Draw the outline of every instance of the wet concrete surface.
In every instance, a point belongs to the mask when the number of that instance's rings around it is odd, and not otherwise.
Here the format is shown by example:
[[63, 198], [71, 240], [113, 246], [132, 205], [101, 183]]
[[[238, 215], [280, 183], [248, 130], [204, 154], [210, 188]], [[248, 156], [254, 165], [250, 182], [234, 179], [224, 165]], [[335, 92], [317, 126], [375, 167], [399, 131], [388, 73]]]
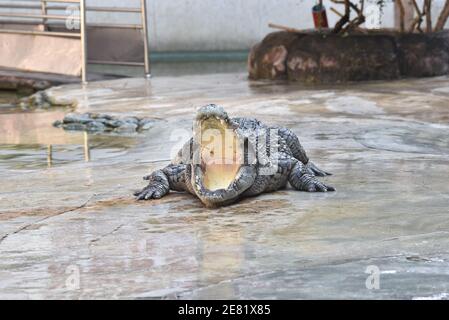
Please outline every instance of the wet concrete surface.
[[[95, 112], [123, 116], [140, 116], [160, 119], [150, 131], [127, 137], [120, 151], [104, 157], [92, 155], [90, 161], [65, 161], [48, 167], [45, 153], [39, 158], [30, 148], [30, 139], [0, 142], [0, 213], [0, 298], [55, 298], [59, 299], [118, 298], [218, 298], [264, 298], [449, 299], [449, 136], [449, 77], [402, 81], [355, 84], [338, 87], [302, 88], [292, 84], [248, 81], [243, 73], [155, 78], [151, 80], [129, 79], [92, 83], [85, 87], [70, 85], [49, 89], [48, 94], [57, 101], [77, 103], [76, 112]], [[289, 189], [248, 199], [231, 206], [217, 209], [205, 209], [198, 200], [187, 194], [173, 193], [162, 199], [149, 202], [135, 202], [131, 193], [143, 186], [142, 176], [167, 164], [171, 154], [187, 139], [196, 108], [207, 103], [222, 104], [232, 116], [255, 116], [263, 121], [286, 126], [298, 134], [311, 159], [322, 168], [335, 174], [324, 180], [338, 189], [336, 193], [314, 194], [299, 192]], [[54, 143], [54, 148], [73, 144], [82, 158], [83, 135], [50, 142], [55, 136], [70, 134], [62, 132], [49, 134], [32, 143], [41, 147]], [[18, 165], [20, 157], [4, 158], [8, 154], [17, 154], [24, 150], [34, 157], [32, 162], [43, 165]], [[371, 270], [378, 270], [379, 289], [365, 286]], [[102, 146], [126, 137], [96, 135], [93, 139], [103, 139]], [[29, 132], [33, 119], [26, 120], [16, 134]], [[66, 158], [79, 159], [67, 152]], [[51, 112], [69, 112], [59, 109]]]

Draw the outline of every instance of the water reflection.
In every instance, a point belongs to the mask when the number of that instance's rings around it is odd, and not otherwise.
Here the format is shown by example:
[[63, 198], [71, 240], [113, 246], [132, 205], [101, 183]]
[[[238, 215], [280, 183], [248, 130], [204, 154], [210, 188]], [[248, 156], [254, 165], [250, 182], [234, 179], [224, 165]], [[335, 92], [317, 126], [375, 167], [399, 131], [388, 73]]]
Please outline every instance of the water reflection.
[[15, 169], [26, 168], [36, 168], [49, 167], [75, 161], [89, 161], [107, 158], [123, 154], [127, 149], [135, 144], [135, 138], [109, 135], [91, 135], [85, 132], [66, 131], [53, 127], [53, 122], [64, 118], [65, 110], [38, 112], [23, 112], [16, 109], [0, 114], [0, 167], [4, 166]]
[[[84, 142], [83, 147], [84, 153], [84, 159], [86, 162], [90, 162], [91, 158], [90, 153], [89, 138], [89, 134], [88, 136], [87, 132], [83, 132]], [[47, 161], [48, 167], [52, 167], [53, 163], [53, 145], [51, 144], [50, 143], [47, 147]]]
[[[184, 75], [197, 75], [210, 74], [233, 73], [245, 72], [247, 68], [245, 53], [244, 56], [235, 58], [230, 61], [184, 61], [156, 62], [152, 64], [152, 75], [156, 77], [164, 77], [171, 76], [178, 77]], [[141, 67], [120, 66], [100, 65], [93, 65], [89, 67], [92, 72], [122, 75], [130, 77], [142, 77], [142, 71]]]

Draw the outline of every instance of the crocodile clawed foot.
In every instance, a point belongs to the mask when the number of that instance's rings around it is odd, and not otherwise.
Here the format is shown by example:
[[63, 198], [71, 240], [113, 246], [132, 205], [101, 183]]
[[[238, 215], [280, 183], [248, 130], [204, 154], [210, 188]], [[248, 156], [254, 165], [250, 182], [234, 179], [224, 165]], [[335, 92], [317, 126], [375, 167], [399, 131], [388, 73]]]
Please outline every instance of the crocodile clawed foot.
[[142, 200], [159, 199], [166, 195], [169, 191], [169, 184], [168, 180], [166, 176], [162, 170], [158, 170], [142, 179], [149, 181], [148, 185], [140, 191], [133, 193], [137, 200]]
[[311, 182], [307, 187], [307, 192], [332, 192], [337, 190], [333, 187], [329, 185], [327, 185], [317, 180], [313, 180], [315, 181], [311, 181]]
[[162, 186], [156, 184], [154, 185], [150, 185], [146, 187], [140, 191], [135, 192], [134, 195], [137, 199], [138, 200], [142, 200], [159, 199], [161, 198], [167, 193]]
[[308, 174], [321, 177], [333, 175], [330, 173], [320, 169], [314, 164], [310, 161], [309, 161], [306, 166], [306, 169]]
[[301, 176], [298, 188], [300, 190], [308, 192], [328, 192], [335, 191], [337, 190], [333, 187], [325, 184], [317, 179], [313, 176], [308, 174], [303, 174], [305, 175]]

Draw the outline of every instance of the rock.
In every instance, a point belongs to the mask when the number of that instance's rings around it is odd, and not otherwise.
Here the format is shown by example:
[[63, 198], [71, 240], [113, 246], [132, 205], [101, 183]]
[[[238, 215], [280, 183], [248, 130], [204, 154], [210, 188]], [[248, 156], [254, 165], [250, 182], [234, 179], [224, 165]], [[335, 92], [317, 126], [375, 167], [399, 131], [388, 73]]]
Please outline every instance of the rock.
[[105, 123], [105, 125], [113, 129], [117, 128], [125, 124], [124, 123], [124, 122], [120, 120], [107, 120]]
[[89, 114], [85, 114], [69, 113], [64, 117], [63, 122], [64, 124], [73, 123], [77, 123], [86, 124], [90, 122], [94, 121], [90, 116]]
[[53, 124], [53, 126], [58, 128], [62, 126], [63, 125], [63, 121], [59, 120], [56, 120]]
[[112, 116], [107, 114], [103, 114], [89, 113], [90, 117], [94, 119], [98, 120], [107, 121], [112, 120], [115, 118]]
[[74, 105], [72, 104], [74, 103], [65, 105], [57, 104], [53, 101], [52, 100], [45, 91], [38, 91], [32, 95], [21, 99], [20, 100], [18, 104], [22, 109], [29, 109], [33, 108], [42, 109], [48, 109], [54, 106], [61, 106]]
[[445, 75], [449, 73], [449, 32], [438, 32], [440, 33], [426, 34], [404, 34], [397, 37], [399, 65], [402, 75], [406, 77], [421, 77]]
[[51, 83], [49, 81], [43, 80], [38, 80], [34, 82], [33, 89], [37, 91], [40, 91], [45, 90], [51, 87]]
[[28, 108], [29, 105], [25, 102], [24, 101], [20, 101], [18, 104], [19, 108], [24, 109], [24, 110]]
[[45, 109], [50, 107], [51, 105], [48, 100], [48, 97], [45, 91], [40, 91], [25, 99], [22, 101], [26, 103], [30, 106], [36, 108], [41, 108]]
[[142, 119], [139, 123], [139, 130], [145, 131], [143, 130], [148, 130], [153, 127], [154, 123], [154, 120], [150, 119]]
[[402, 77], [423, 77], [449, 74], [449, 32], [414, 34], [401, 34], [397, 32], [381, 30], [366, 33], [354, 32], [343, 36], [329, 33], [307, 32], [302, 33], [276, 32], [270, 34], [252, 48], [248, 57], [248, 70], [250, 79], [287, 79], [304, 83], [332, 83], [367, 80], [387, 80], [398, 79]]
[[106, 132], [127, 133], [131, 133], [143, 130], [147, 130], [151, 128], [154, 122], [154, 119], [145, 118], [141, 119], [137, 117], [130, 116], [119, 118], [107, 114], [87, 113], [82, 114], [74, 113], [68, 113], [62, 121], [56, 121], [54, 124], [55, 127], [61, 127], [66, 130], [76, 130], [94, 132]]
[[400, 78], [400, 73], [395, 50], [396, 49], [394, 40], [391, 36], [377, 35], [354, 35], [346, 37], [342, 37], [338, 35], [328, 35], [312, 34], [303, 37], [298, 41], [291, 45], [287, 61], [287, 69], [288, 79], [305, 83], [332, 83], [367, 80], [396, 79]]
[[126, 118], [122, 118], [121, 120], [128, 123], [132, 123], [138, 125], [139, 123], [139, 119], [136, 117], [124, 117]]
[[123, 133], [129, 133], [136, 132], [138, 128], [138, 125], [134, 123], [126, 122], [123, 125], [113, 130], [116, 132]]
[[86, 126], [84, 124], [78, 123], [66, 123], [68, 124], [63, 124], [62, 127], [64, 130], [73, 131], [86, 131]]
[[21, 99], [18, 105], [23, 109], [48, 109], [55, 106], [74, 106], [76, 103], [73, 101], [55, 101], [54, 99], [50, 98], [46, 91], [38, 91], [32, 95]]
[[88, 123], [84, 126], [86, 126], [86, 130], [92, 132], [104, 131], [106, 130], [106, 126], [101, 122], [97, 121], [93, 121]]
[[288, 54], [288, 49], [292, 43], [300, 40], [305, 35], [287, 32], [276, 32], [270, 34], [259, 44], [252, 47], [248, 59], [248, 63], [249, 77], [252, 79], [287, 79], [286, 65], [286, 61]]

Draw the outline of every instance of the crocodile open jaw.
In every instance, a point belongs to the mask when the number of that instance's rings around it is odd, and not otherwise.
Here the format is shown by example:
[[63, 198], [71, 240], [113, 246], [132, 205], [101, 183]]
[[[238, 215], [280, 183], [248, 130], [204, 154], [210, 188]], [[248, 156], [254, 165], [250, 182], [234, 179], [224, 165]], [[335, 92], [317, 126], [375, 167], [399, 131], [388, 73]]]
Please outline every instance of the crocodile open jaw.
[[227, 189], [235, 180], [239, 170], [243, 162], [243, 143], [239, 138], [235, 132], [229, 125], [226, 120], [215, 116], [211, 116], [200, 120], [197, 125], [200, 132], [200, 137], [199, 137], [201, 169], [203, 177], [203, 185], [207, 190], [212, 191], [223, 189]]

